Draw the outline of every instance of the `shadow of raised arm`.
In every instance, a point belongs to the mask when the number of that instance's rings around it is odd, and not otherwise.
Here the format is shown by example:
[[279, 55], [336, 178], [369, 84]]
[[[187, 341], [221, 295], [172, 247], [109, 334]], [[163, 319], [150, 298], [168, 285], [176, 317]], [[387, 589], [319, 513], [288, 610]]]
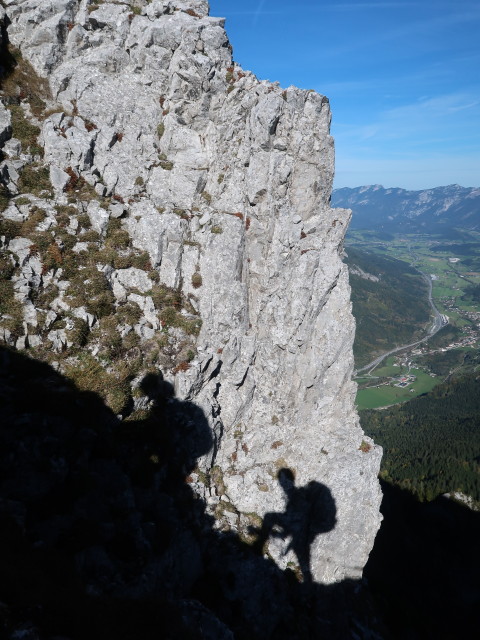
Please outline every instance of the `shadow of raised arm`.
[[324, 485], [316, 481], [312, 481], [303, 487], [295, 487], [293, 472], [287, 468], [282, 468], [278, 474], [278, 480], [285, 494], [287, 502], [284, 513], [270, 512], [265, 515], [260, 529], [249, 529], [258, 536], [254, 544], [255, 550], [262, 552], [269, 537], [273, 537], [285, 539], [290, 537], [290, 541], [284, 552], [285, 556], [291, 549], [297, 557], [304, 583], [311, 583], [312, 579], [310, 563], [311, 546], [318, 535], [332, 530], [336, 523], [336, 508], [334, 499], [329, 489]]

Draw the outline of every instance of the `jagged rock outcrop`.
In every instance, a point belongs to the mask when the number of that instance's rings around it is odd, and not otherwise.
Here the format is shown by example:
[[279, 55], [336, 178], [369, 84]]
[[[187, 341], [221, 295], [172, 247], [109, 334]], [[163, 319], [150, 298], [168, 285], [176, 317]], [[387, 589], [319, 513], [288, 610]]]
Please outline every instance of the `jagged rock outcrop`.
[[[38, 346], [38, 325], [59, 354], [97, 325], [105, 333], [111, 330], [100, 322], [123, 310], [125, 317], [116, 330], [132, 339], [129, 348], [143, 349], [169, 331], [167, 341], [173, 351], [169, 374], [179, 396], [202, 407], [210, 422], [215, 443], [188, 479], [195, 491], [204, 496], [221, 529], [230, 528], [249, 538], [251, 525], [269, 513], [285, 511], [286, 497], [276, 475], [281, 468], [292, 469], [297, 487], [315, 481], [326, 486], [334, 498], [335, 522], [312, 543], [311, 564], [314, 579], [327, 583], [360, 576], [380, 523], [378, 473], [381, 451], [362, 433], [354, 406], [355, 386], [351, 381], [354, 322], [351, 313], [347, 270], [342, 261], [342, 244], [350, 212], [328, 207], [335, 165], [328, 99], [315, 93], [261, 81], [234, 63], [222, 19], [209, 17], [206, 0], [163, 0], [120, 2], [5, 0], [9, 40], [42, 78], [47, 78], [51, 92], [41, 113], [21, 96], [11, 118], [25, 118], [39, 129], [39, 150], [26, 140], [9, 139], [1, 176], [12, 197], [3, 214], [10, 224], [23, 225], [21, 234], [3, 235], [4, 248], [14, 268], [12, 308], [5, 310], [4, 339], [18, 348]], [[65, 251], [87, 254], [93, 241], [114, 252], [114, 258], [102, 254], [82, 279], [90, 288], [86, 300], [75, 279], [75, 267], [67, 268]], [[271, 537], [268, 551], [281, 567], [300, 562], [285, 539]], [[174, 323], [157, 300], [153, 287], [165, 286], [181, 296], [167, 307], [179, 313]], [[37, 233], [52, 232], [63, 214], [63, 231], [35, 249], [24, 225], [29, 221]], [[12, 136], [9, 111], [0, 105], [0, 139]], [[33, 170], [36, 187], [48, 168], [46, 187], [26, 200]], [[39, 305], [31, 291], [45, 293], [50, 283], [50, 295]], [[93, 360], [99, 352], [101, 342], [85, 346]], [[165, 371], [167, 360], [152, 358], [153, 365]]]

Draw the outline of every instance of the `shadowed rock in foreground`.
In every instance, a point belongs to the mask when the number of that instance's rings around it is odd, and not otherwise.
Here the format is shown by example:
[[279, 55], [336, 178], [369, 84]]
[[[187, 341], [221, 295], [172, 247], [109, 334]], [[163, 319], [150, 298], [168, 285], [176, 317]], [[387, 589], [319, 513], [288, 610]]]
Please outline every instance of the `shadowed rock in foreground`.
[[[214, 519], [205, 512], [204, 503], [191, 491], [188, 480], [198, 458], [212, 447], [211, 432], [201, 410], [191, 403], [176, 400], [170, 385], [157, 376], [151, 376], [143, 382], [154, 404], [149, 418], [139, 422], [120, 422], [95, 394], [81, 392], [48, 365], [8, 350], [0, 349], [0, 502], [1, 522], [0, 595], [3, 630], [8, 638], [24, 637], [46, 640], [59, 636], [67, 638], [209, 638], [351, 638], [356, 628], [374, 629], [377, 624], [366, 595], [354, 581], [328, 587], [317, 584], [289, 569], [283, 571], [235, 534], [214, 530]], [[291, 537], [293, 550], [303, 556], [295, 539], [295, 530], [285, 524], [299, 520], [314, 522], [318, 536], [335, 525], [335, 506], [326, 487], [305, 488], [309, 496], [314, 488], [322, 498], [316, 504], [321, 513], [306, 512], [308, 501], [295, 499], [289, 487], [290, 505], [285, 512], [283, 535]], [[289, 479], [288, 469], [279, 477]], [[310, 545], [311, 535], [301, 542]]]

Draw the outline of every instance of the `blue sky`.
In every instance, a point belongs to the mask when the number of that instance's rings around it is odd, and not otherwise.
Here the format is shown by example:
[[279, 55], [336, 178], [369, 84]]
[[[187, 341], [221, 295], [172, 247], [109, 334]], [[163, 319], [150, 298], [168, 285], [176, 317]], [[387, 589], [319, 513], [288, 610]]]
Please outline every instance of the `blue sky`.
[[329, 97], [333, 113], [332, 130], [336, 144], [336, 172], [335, 187], [381, 184], [386, 187], [421, 189], [456, 183], [465, 186], [480, 187], [480, 1], [407, 1], [335, 2], [324, 0], [210, 0], [211, 15], [227, 17], [226, 29], [234, 49], [235, 60], [260, 78], [317, 91]]

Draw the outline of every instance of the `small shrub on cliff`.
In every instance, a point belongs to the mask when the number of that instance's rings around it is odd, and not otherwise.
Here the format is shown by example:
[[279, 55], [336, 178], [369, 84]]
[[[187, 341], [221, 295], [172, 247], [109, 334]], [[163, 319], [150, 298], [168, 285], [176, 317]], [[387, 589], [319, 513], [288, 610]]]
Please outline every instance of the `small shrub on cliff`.
[[33, 255], [39, 255], [42, 260], [48, 248], [52, 242], [52, 237], [50, 233], [46, 231], [40, 231], [38, 232], [33, 232], [28, 235], [29, 239], [32, 240], [32, 244], [30, 248], [30, 253]]
[[117, 323], [118, 321], [115, 315], [109, 315], [101, 318], [99, 325], [101, 354], [113, 359], [121, 355], [122, 347], [122, 339], [117, 327]]
[[106, 238], [108, 238], [112, 236], [115, 232], [122, 229], [122, 224], [120, 219], [116, 218], [110, 218], [108, 222], [105, 234]]
[[121, 323], [134, 326], [133, 325], [137, 324], [142, 316], [142, 311], [136, 303], [132, 302], [128, 302], [118, 307], [116, 314], [119, 323]]
[[44, 274], [53, 269], [53, 270], [57, 269], [61, 266], [63, 262], [63, 258], [62, 253], [58, 245], [53, 241], [48, 247], [42, 259], [42, 271]]
[[38, 137], [40, 133], [40, 128], [30, 123], [26, 118], [23, 109], [17, 105], [12, 105], [10, 108], [11, 113], [12, 131], [13, 136], [21, 141], [23, 149], [26, 152], [29, 148], [32, 155], [43, 155], [43, 150], [38, 143]]
[[166, 160], [160, 160], [159, 162], [159, 166], [163, 169], [169, 171], [171, 171], [172, 170], [174, 166], [173, 162]]
[[130, 245], [131, 241], [129, 233], [125, 230], [115, 231], [107, 240], [106, 245], [112, 247], [116, 249], [127, 249]]
[[0, 219], [0, 236], [5, 236], [6, 240], [8, 241], [16, 237], [20, 236], [20, 232], [22, 225], [22, 223], [15, 221], [7, 219]]
[[79, 214], [77, 218], [79, 225], [85, 229], [87, 229], [91, 228], [91, 222], [89, 217], [88, 214], [84, 213], [85, 214]]
[[371, 444], [370, 444], [364, 440], [362, 440], [360, 447], [359, 445], [359, 450], [365, 453], [368, 453], [371, 449], [372, 448]]
[[18, 184], [19, 191], [25, 193], [31, 193], [38, 196], [43, 196], [52, 197], [52, 188], [49, 176], [49, 170], [45, 167], [41, 167], [34, 165], [28, 165], [22, 170]]
[[53, 301], [58, 296], [59, 292], [58, 287], [54, 284], [50, 284], [45, 287], [40, 287], [37, 289], [31, 289], [31, 298], [37, 309], [48, 309]]
[[100, 272], [94, 267], [90, 267], [79, 271], [73, 276], [66, 294], [70, 299], [72, 306], [85, 306], [88, 312], [100, 318], [107, 316], [114, 312], [114, 297], [111, 291], [107, 280], [104, 274]]
[[189, 216], [186, 211], [185, 209], [178, 208], [174, 208], [173, 211], [174, 214], [185, 220], [189, 220]]
[[110, 373], [89, 353], [84, 353], [79, 358], [77, 362], [67, 365], [65, 369], [65, 375], [70, 378], [81, 391], [88, 391], [96, 393], [103, 397], [109, 407], [117, 414], [121, 413], [129, 399], [129, 388], [128, 381], [121, 374], [124, 372]]
[[90, 228], [85, 231], [81, 233], [78, 239], [82, 242], [99, 242], [101, 238], [99, 233], [95, 230]]
[[152, 287], [151, 296], [156, 309], [161, 309], [168, 306], [172, 306], [177, 309], [181, 308], [182, 304], [182, 296], [181, 292], [162, 284], [157, 284]]
[[192, 285], [194, 288], [198, 288], [202, 286], [202, 278], [201, 274], [197, 271], [192, 276]]
[[188, 361], [182, 361], [172, 369], [172, 373], [175, 375], [180, 372], [185, 372], [190, 369], [190, 365]]
[[150, 272], [151, 268], [150, 255], [144, 251], [136, 254], [132, 257], [132, 266], [139, 269]]
[[45, 107], [45, 101], [51, 99], [51, 95], [49, 85], [47, 80], [38, 76], [29, 62], [23, 58], [20, 50], [10, 47], [5, 66], [7, 67], [6, 73], [0, 78], [0, 87], [5, 97], [10, 104], [24, 100], [28, 102], [33, 114], [38, 118], [42, 117]]
[[169, 327], [179, 327], [181, 323], [181, 316], [175, 308], [171, 306], [167, 306], [160, 312], [159, 316], [162, 326]]
[[7, 252], [0, 252], [0, 280], [9, 280], [14, 272], [14, 265]]
[[12, 333], [20, 336], [22, 332], [23, 310], [21, 303], [17, 301], [14, 295], [14, 290], [12, 280], [6, 280], [0, 279], [0, 315], [8, 316], [8, 317], [1, 319], [1, 326], [7, 329]]
[[210, 471], [210, 484], [214, 485], [217, 495], [220, 496], [224, 495], [226, 491], [226, 487], [224, 482], [222, 469], [218, 465], [214, 465]]
[[181, 328], [189, 335], [198, 336], [201, 330], [202, 322], [200, 318], [184, 318], [183, 323], [182, 321]]
[[98, 294], [86, 302], [85, 306], [88, 312], [94, 315], [99, 318], [101, 318], [110, 314], [114, 311], [114, 297], [110, 289]]
[[40, 208], [36, 207], [32, 207], [31, 214], [27, 220], [22, 224], [21, 231], [21, 235], [27, 238], [46, 217], [46, 211]]
[[134, 331], [130, 331], [127, 335], [123, 337], [122, 343], [124, 349], [128, 350], [132, 349], [140, 344], [140, 338]]
[[69, 340], [73, 343], [73, 346], [79, 348], [85, 346], [88, 340], [89, 332], [89, 328], [88, 324], [85, 320], [78, 318], [74, 318], [74, 326], [71, 330], [67, 331], [67, 336]]
[[5, 186], [1, 183], [0, 184], [0, 213], [4, 211], [9, 205], [10, 199], [10, 195], [8, 191]]

